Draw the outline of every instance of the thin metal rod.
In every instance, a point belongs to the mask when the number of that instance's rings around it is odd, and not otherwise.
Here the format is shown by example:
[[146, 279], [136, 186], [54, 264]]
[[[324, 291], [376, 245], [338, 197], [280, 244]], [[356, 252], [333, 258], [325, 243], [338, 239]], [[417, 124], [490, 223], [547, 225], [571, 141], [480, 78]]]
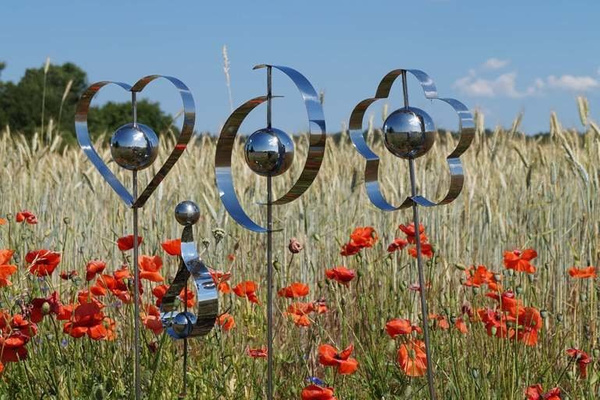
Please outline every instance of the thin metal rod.
[[[140, 304], [139, 283], [140, 281], [139, 274], [138, 255], [139, 257], [138, 244], [138, 208], [133, 206], [133, 258], [134, 280], [134, 340], [135, 362], [134, 370], [135, 396], [136, 400], [141, 400], [141, 381], [140, 358]], [[133, 188], [132, 190], [133, 198], [136, 199], [138, 195], [138, 186], [137, 171], [133, 170]]]
[[133, 123], [134, 127], [137, 127], [137, 94], [136, 92], [132, 92], [132, 103], [133, 119]]
[[407, 71], [403, 69], [402, 74], [402, 81], [403, 93], [404, 107], [407, 108], [409, 107], [408, 88], [407, 83]]
[[267, 400], [273, 400], [273, 277], [272, 242], [273, 227], [272, 214], [272, 203], [273, 199], [272, 186], [272, 177], [267, 175], [267, 369]]
[[[428, 323], [428, 310], [426, 298], [426, 286], [424, 276], [422, 257], [421, 251], [420, 224], [418, 208], [417, 203], [413, 202], [413, 214], [416, 242], [417, 261], [419, 280], [421, 305], [423, 324], [423, 328], [425, 343], [425, 348], [427, 360], [427, 375], [430, 400], [436, 400], [434, 382], [433, 365], [430, 352], [430, 345]], [[415, 162], [413, 158], [409, 158], [409, 163], [412, 197], [414, 198], [418, 195], [415, 174]], [[403, 74], [403, 81], [405, 77], [405, 73]]]
[[267, 66], [267, 127], [269, 130], [272, 126], [272, 68], [271, 66]]
[[[188, 337], [184, 337], [183, 362], [183, 389], [181, 395], [180, 393], [180, 398], [185, 398], [187, 395], [187, 372], [188, 350]], [[188, 308], [187, 304], [188, 298], [188, 290], [187, 283], [185, 287], [184, 298], [184, 312], [187, 317]]]

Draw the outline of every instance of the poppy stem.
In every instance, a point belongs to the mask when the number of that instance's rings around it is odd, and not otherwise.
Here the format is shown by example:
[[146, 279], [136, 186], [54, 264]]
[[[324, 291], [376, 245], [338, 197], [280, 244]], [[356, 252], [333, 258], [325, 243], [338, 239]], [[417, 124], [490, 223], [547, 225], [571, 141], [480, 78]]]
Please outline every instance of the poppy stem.
[[[140, 303], [139, 288], [139, 282], [140, 284], [138, 260], [139, 255], [138, 246], [138, 207], [134, 206], [133, 209], [133, 259], [134, 281], [134, 349], [135, 355], [134, 374], [135, 396], [136, 400], [141, 400], [141, 382], [140, 359], [140, 327], [139, 322], [140, 316], [139, 301]], [[137, 199], [138, 186], [137, 171], [133, 170], [133, 184], [132, 190], [133, 198]]]
[[419, 218], [418, 205], [414, 200], [418, 195], [417, 191], [415, 171], [415, 162], [413, 158], [409, 158], [409, 165], [412, 196], [413, 202], [413, 216], [414, 222], [416, 243], [417, 263], [419, 279], [421, 307], [423, 323], [423, 329], [425, 345], [425, 349], [427, 360], [427, 375], [430, 400], [436, 400], [434, 384], [433, 365], [430, 352], [430, 346], [428, 324], [428, 310], [426, 298], [426, 288], [424, 276], [423, 265], [421, 250], [420, 223]]
[[267, 400], [273, 400], [273, 271], [272, 248], [272, 235], [273, 231], [272, 210], [272, 178], [269, 174], [267, 177]]

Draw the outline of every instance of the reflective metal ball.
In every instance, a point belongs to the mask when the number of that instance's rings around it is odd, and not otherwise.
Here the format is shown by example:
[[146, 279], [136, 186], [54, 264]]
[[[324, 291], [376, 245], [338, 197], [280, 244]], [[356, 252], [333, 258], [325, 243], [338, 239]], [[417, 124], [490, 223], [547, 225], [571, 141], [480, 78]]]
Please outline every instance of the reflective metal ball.
[[188, 314], [182, 312], [176, 315], [171, 322], [171, 328], [176, 335], [181, 338], [189, 336], [193, 328], [193, 322]]
[[157, 135], [146, 125], [129, 123], [118, 128], [113, 135], [110, 141], [110, 147], [113, 160], [120, 166], [129, 170], [141, 170], [151, 165], [158, 155], [158, 145], [159, 143]]
[[254, 132], [248, 139], [245, 146], [245, 157], [247, 165], [256, 173], [262, 176], [275, 176], [285, 173], [290, 167], [294, 158], [294, 144], [291, 138], [284, 132], [278, 129], [272, 128], [264, 128]]
[[197, 204], [192, 201], [183, 201], [176, 206], [175, 211], [175, 217], [178, 223], [182, 225], [192, 225], [196, 223], [199, 219], [200, 215], [200, 210]]
[[435, 138], [435, 127], [432, 118], [424, 111], [420, 109], [412, 107], [397, 110], [390, 114], [385, 121], [383, 126], [384, 142], [387, 149], [395, 155], [401, 158], [407, 159], [420, 157], [429, 151], [433, 145]]

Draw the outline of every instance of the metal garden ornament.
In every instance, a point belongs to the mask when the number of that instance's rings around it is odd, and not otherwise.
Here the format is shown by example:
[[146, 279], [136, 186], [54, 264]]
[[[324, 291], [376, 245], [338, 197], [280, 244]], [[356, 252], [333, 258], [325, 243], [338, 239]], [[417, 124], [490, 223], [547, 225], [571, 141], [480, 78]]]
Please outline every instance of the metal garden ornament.
[[[323, 111], [318, 95], [311, 83], [299, 72], [289, 67], [270, 65], [257, 65], [255, 69], [267, 68], [267, 95], [253, 98], [238, 107], [229, 117], [222, 128], [217, 145], [215, 161], [216, 181], [221, 200], [228, 212], [236, 222], [248, 230], [267, 234], [267, 399], [273, 399], [273, 275], [272, 242], [273, 227], [272, 216], [272, 206], [286, 204], [300, 197], [310, 186], [316, 177], [321, 166], [326, 142], [326, 129]], [[282, 174], [290, 168], [294, 159], [294, 145], [292, 139], [284, 132], [272, 126], [272, 99], [277, 96], [272, 95], [272, 69], [279, 70], [293, 81], [303, 98], [309, 121], [309, 148], [306, 162], [299, 177], [286, 194], [275, 200], [273, 199], [272, 178]], [[267, 101], [267, 111], [266, 126], [250, 135], [245, 144], [244, 150], [246, 163], [251, 170], [261, 176], [265, 176], [267, 180], [267, 200], [265, 204], [267, 211], [267, 226], [263, 227], [249, 217], [242, 207], [234, 189], [231, 162], [233, 148], [239, 128], [250, 112]]]
[[[119, 82], [104, 81], [93, 84], [85, 91], [78, 102], [75, 118], [75, 128], [79, 144], [86, 155], [105, 180], [127, 206], [133, 209], [133, 239], [134, 297], [134, 349], [135, 355], [134, 368], [135, 399], [141, 399], [140, 340], [140, 295], [138, 290], [140, 281], [138, 259], [138, 209], [142, 207], [172, 168], [184, 151], [192, 135], [195, 121], [195, 104], [191, 93], [186, 85], [177, 78], [159, 75], [150, 75], [141, 79], [132, 86]], [[158, 154], [158, 138], [151, 128], [137, 122], [137, 95], [151, 82], [161, 77], [172, 83], [179, 92], [183, 103], [184, 118], [183, 125], [173, 149], [159, 170], [138, 196], [138, 172], [152, 165]], [[112, 84], [118, 86], [131, 94], [132, 110], [132, 122], [124, 125], [117, 129], [110, 140], [110, 148], [113, 161], [122, 168], [132, 171], [132, 188], [131, 193], [108, 167], [96, 151], [92, 143], [88, 127], [88, 115], [91, 103], [96, 94], [104, 87]]]
[[[365, 182], [368, 197], [375, 206], [385, 211], [392, 211], [412, 207], [415, 232], [418, 274], [419, 279], [422, 319], [428, 366], [427, 371], [430, 398], [435, 399], [433, 366], [431, 360], [429, 334], [427, 321], [428, 315], [421, 248], [422, 244], [419, 232], [419, 206], [432, 207], [450, 203], [456, 199], [462, 190], [464, 181], [464, 175], [460, 156], [469, 148], [474, 136], [474, 125], [472, 115], [465, 105], [457, 100], [449, 98], [439, 98], [433, 81], [424, 71], [397, 69], [388, 73], [380, 82], [374, 97], [365, 99], [356, 105], [351, 114], [349, 123], [350, 137], [357, 151], [366, 159]], [[447, 159], [450, 173], [450, 186], [444, 197], [437, 201], [426, 198], [418, 194], [415, 173], [415, 159], [427, 153], [434, 143], [436, 134], [433, 120], [425, 111], [409, 105], [407, 78], [408, 73], [412, 74], [419, 82], [427, 99], [443, 101], [452, 107], [459, 117], [459, 142]], [[371, 104], [378, 100], [388, 98], [393, 83], [399, 76], [402, 80], [404, 107], [392, 112], [386, 119], [382, 128], [385, 147], [394, 155], [409, 162], [411, 193], [399, 206], [392, 205], [385, 198], [379, 185], [378, 174], [380, 159], [369, 147], [364, 136], [363, 123], [365, 112]]]

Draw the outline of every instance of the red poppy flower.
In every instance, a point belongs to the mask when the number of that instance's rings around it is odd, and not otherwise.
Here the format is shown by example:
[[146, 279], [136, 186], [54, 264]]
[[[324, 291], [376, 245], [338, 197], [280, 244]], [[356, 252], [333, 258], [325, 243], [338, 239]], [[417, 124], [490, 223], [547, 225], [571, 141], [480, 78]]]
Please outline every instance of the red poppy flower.
[[267, 348], [263, 347], [259, 348], [249, 348], [247, 349], [247, 353], [250, 357], [255, 358], [267, 358]]
[[388, 246], [387, 251], [391, 253], [396, 251], [398, 250], [402, 250], [408, 245], [408, 241], [404, 239], [400, 238], [395, 238], [393, 242]]
[[292, 318], [293, 322], [298, 326], [309, 326], [311, 323], [309, 316], [310, 313], [315, 311], [315, 307], [314, 303], [309, 303], [298, 302], [291, 304], [283, 314]]
[[353, 345], [349, 345], [347, 348], [340, 352], [334, 347], [327, 344], [319, 346], [319, 361], [322, 365], [329, 366], [333, 366], [337, 368], [337, 372], [341, 374], [353, 374], [358, 368], [358, 363], [356, 359], [350, 357], [354, 349]]
[[235, 261], [235, 255], [232, 253], [228, 254], [227, 257], [228, 261], [232, 262]]
[[283, 288], [278, 291], [278, 296], [282, 297], [291, 298], [295, 298], [304, 297], [309, 294], [309, 289], [308, 285], [299, 282], [295, 282], [288, 286]]
[[[124, 236], [117, 239], [117, 244], [120, 251], [127, 251], [133, 249], [134, 245], [134, 239], [133, 235], [126, 235], [128, 236]], [[138, 236], [138, 247], [142, 244], [143, 240], [142, 236]]]
[[321, 299], [313, 302], [313, 306], [315, 310], [318, 314], [322, 314], [327, 312], [328, 310], [327, 304], [324, 298]]
[[26, 210], [17, 213], [16, 216], [16, 222], [19, 223], [25, 222], [28, 224], [37, 224], [38, 221], [36, 216], [31, 212]]
[[14, 330], [18, 330], [24, 335], [30, 338], [36, 335], [38, 331], [37, 325], [26, 319], [25, 319], [23, 315], [19, 314], [15, 314], [10, 321], [10, 327]]
[[64, 280], [70, 280], [78, 276], [78, 272], [76, 270], [72, 270], [70, 271], [61, 271], [60, 274], [60, 278]]
[[106, 268], [106, 264], [104, 261], [98, 260], [93, 260], [89, 262], [88, 262], [86, 266], [86, 281], [90, 281], [94, 279], [97, 274], [101, 274], [104, 270]]
[[539, 384], [530, 386], [525, 390], [526, 400], [561, 400], [561, 393], [560, 388], [556, 387], [545, 393], [543, 393], [542, 385]]
[[32, 323], [38, 323], [42, 320], [45, 315], [52, 314], [58, 315], [61, 305], [58, 294], [55, 290], [48, 298], [35, 298], [30, 302], [31, 308], [29, 317]]
[[166, 293], [168, 289], [167, 285], [162, 284], [157, 286], [152, 289], [152, 294], [157, 298], [156, 303], [155, 303], [157, 307], [161, 307], [162, 299]]
[[455, 328], [459, 330], [460, 333], [466, 334], [468, 333], [468, 329], [466, 324], [463, 319], [464, 318], [458, 317], [460, 318], [457, 318], [454, 324]]
[[574, 278], [595, 278], [597, 277], [596, 268], [592, 266], [590, 266], [586, 268], [582, 268], [572, 267], [568, 270], [569, 275]]
[[410, 320], [406, 319], [401, 319], [393, 319], [387, 322], [385, 328], [388, 334], [391, 338], [395, 338], [396, 336], [403, 335], [408, 335], [415, 331], [420, 332], [422, 331], [420, 327], [411, 324]]
[[1, 225], [5, 225], [9, 222], [4, 218], [0, 218], [0, 227]]
[[351, 240], [351, 242], [344, 244], [340, 253], [343, 256], [351, 256], [359, 253], [361, 249], [362, 248], [358, 246], [353, 242]]
[[92, 340], [99, 340], [108, 339], [114, 335], [114, 332], [111, 332], [114, 327], [114, 321], [106, 318], [97, 304], [93, 302], [77, 305], [70, 321], [65, 323], [63, 330], [66, 333], [75, 338], [79, 338], [87, 334]]
[[21, 361], [26, 359], [28, 353], [25, 346], [31, 338], [19, 331], [14, 331], [9, 334], [3, 335], [0, 336], [0, 347], [1, 351], [0, 358], [0, 362], [4, 363]]
[[441, 330], [445, 330], [449, 329], [450, 326], [448, 321], [446, 317], [442, 315], [438, 314], [432, 314], [434, 313], [430, 314], [429, 315], [428, 319], [431, 320], [435, 321], [435, 326]]
[[105, 296], [108, 290], [115, 296], [119, 298], [122, 302], [128, 304], [132, 302], [132, 298], [126, 278], [127, 279], [131, 278], [127, 270], [118, 270], [113, 273], [113, 275], [102, 275], [98, 277], [94, 286], [90, 287], [90, 292], [97, 296]]
[[481, 285], [488, 285], [489, 290], [497, 291], [501, 290], [501, 287], [496, 279], [495, 274], [487, 269], [484, 265], [480, 265], [476, 267], [472, 266], [465, 270], [465, 274], [467, 275], [467, 279], [463, 285], [469, 287], [481, 287]]
[[231, 273], [229, 272], [226, 273], [222, 271], [219, 271], [208, 268], [210, 274], [214, 282], [217, 287], [217, 290], [225, 294], [231, 293], [231, 289], [227, 281], [231, 278]]
[[301, 398], [303, 400], [338, 400], [334, 396], [333, 388], [326, 387], [322, 387], [312, 384], [302, 389]]
[[326, 270], [325, 273], [327, 278], [335, 280], [340, 283], [348, 286], [350, 281], [355, 278], [355, 272], [343, 266], [339, 266], [332, 269]]
[[506, 251], [504, 254], [504, 264], [507, 269], [511, 269], [520, 272], [534, 273], [536, 271], [535, 267], [531, 265], [530, 261], [537, 257], [537, 252], [532, 249], [528, 249], [521, 251], [520, 250]]
[[182, 302], [186, 302], [187, 307], [190, 308], [194, 307], [195, 303], [195, 294], [191, 290], [187, 288], [183, 288], [180, 293], [178, 297]]
[[10, 286], [13, 284], [12, 283], [8, 278], [17, 271], [17, 267], [14, 265], [0, 265], [0, 288], [3, 287]]
[[[421, 243], [421, 255], [427, 258], [432, 258], [434, 253], [432, 245], [428, 243]], [[417, 258], [417, 251], [416, 246], [415, 246], [408, 249], [408, 254], [414, 258]]]
[[[416, 244], [416, 235], [414, 222], [406, 226], [402, 224], [397, 227], [406, 234], [408, 242], [412, 244]], [[424, 233], [425, 229], [423, 225], [419, 223], [419, 231], [421, 243], [424, 243], [428, 241], [427, 237]]]
[[257, 285], [254, 281], [246, 281], [239, 284], [233, 288], [233, 292], [240, 297], [247, 297], [250, 302], [254, 303], [259, 304], [259, 301], [256, 295]]
[[495, 336], [499, 338], [513, 338], [515, 333], [513, 328], [508, 328], [507, 322], [513, 322], [515, 318], [511, 318], [504, 313], [490, 309], [478, 309], [478, 315], [480, 319], [485, 325], [488, 336]]
[[518, 310], [519, 313], [516, 319], [519, 328], [517, 332], [517, 339], [529, 346], [533, 346], [537, 344], [538, 340], [538, 332], [543, 328], [543, 321], [540, 312], [536, 308], [530, 307], [526, 307]]
[[145, 279], [154, 282], [161, 282], [165, 280], [159, 272], [158, 272], [163, 265], [162, 260], [160, 256], [153, 256], [141, 255], [139, 259], [140, 275], [140, 279]]
[[226, 332], [231, 330], [236, 326], [234, 318], [231, 314], [227, 313], [224, 313], [219, 316], [216, 321], [216, 325], [220, 326], [223, 331], [227, 331]]
[[176, 256], [180, 256], [181, 254], [181, 239], [170, 239], [172, 240], [167, 240], [161, 244], [161, 246], [169, 255]]
[[160, 312], [156, 306], [150, 304], [145, 307], [145, 313], [142, 313], [142, 318], [144, 326], [148, 329], [154, 332], [154, 334], [159, 335], [163, 330], [163, 325], [160, 316]]
[[14, 250], [7, 249], [4, 249], [0, 250], [0, 265], [7, 265], [10, 261], [14, 253]]
[[402, 370], [407, 375], [413, 377], [417, 377], [425, 375], [427, 368], [427, 358], [425, 350], [425, 343], [420, 340], [415, 340], [401, 345], [398, 351], [398, 362]]
[[586, 353], [584, 351], [573, 348], [569, 348], [566, 352], [569, 356], [571, 356], [577, 364], [579, 369], [579, 374], [581, 378], [587, 378], [587, 367], [592, 361], [591, 357]]
[[51, 275], [61, 260], [61, 254], [59, 253], [43, 249], [40, 250], [32, 251], [26, 254], [25, 260], [29, 263], [29, 272], [39, 277]]
[[524, 309], [521, 301], [515, 297], [515, 293], [510, 290], [508, 290], [499, 295], [496, 293], [491, 292], [486, 294], [486, 296], [495, 300], [499, 302], [502, 311], [509, 312], [515, 317], [517, 313], [517, 309]]
[[377, 242], [378, 238], [376, 231], [373, 227], [359, 227], [354, 230], [350, 236], [351, 242], [353, 242], [355, 246], [362, 248], [369, 248], [373, 246]]

